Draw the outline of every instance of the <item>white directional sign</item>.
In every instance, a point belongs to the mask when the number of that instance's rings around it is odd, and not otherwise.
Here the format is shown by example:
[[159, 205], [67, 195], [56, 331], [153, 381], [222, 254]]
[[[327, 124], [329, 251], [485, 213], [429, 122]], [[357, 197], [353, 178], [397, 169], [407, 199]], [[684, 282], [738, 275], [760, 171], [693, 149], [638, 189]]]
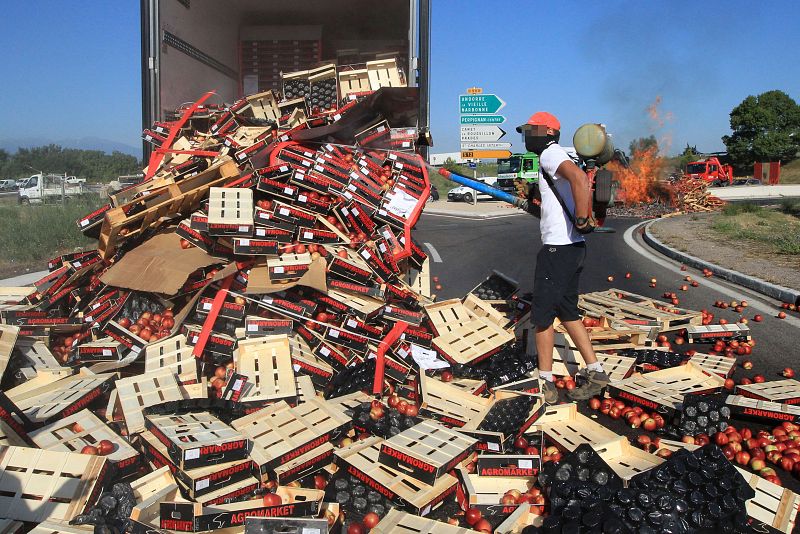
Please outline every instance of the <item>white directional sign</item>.
[[510, 149], [512, 145], [507, 142], [490, 142], [480, 143], [463, 142], [461, 145], [461, 149], [465, 151], [470, 150], [495, 150]]
[[462, 143], [477, 142], [492, 142], [499, 141], [507, 133], [497, 125], [462, 125], [460, 128], [460, 140]]

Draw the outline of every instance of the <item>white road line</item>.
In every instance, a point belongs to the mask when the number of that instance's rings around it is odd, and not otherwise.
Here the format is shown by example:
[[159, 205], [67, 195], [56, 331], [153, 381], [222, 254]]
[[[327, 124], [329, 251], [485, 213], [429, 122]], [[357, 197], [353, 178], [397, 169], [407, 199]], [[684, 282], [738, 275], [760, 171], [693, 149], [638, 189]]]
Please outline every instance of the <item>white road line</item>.
[[[738, 291], [709, 279], [702, 279], [702, 285], [735, 299], [741, 298], [743, 293], [747, 293], [749, 307], [764, 313], [768, 317], [774, 317], [778, 311], [778, 306], [765, 300], [763, 296], [746, 288], [742, 288]], [[685, 272], [680, 270], [680, 264], [653, 252], [636, 242], [633, 236], [639, 228], [651, 221], [645, 221], [628, 228], [624, 234], [624, 239], [627, 245], [635, 251], [649, 260], [675, 273], [685, 276]], [[788, 315], [783, 321], [795, 327], [800, 329], [800, 319]]]
[[474, 221], [487, 221], [497, 219], [513, 217], [521, 215], [524, 215], [524, 213], [514, 213], [506, 215], [500, 215], [485, 217], [473, 217], [453, 215], [444, 214], [436, 213], [431, 213], [423, 212], [424, 215], [428, 216], [450, 218], [460, 219]]
[[432, 244], [425, 242], [424, 244], [425, 246], [428, 250], [435, 263], [442, 263], [442, 260], [439, 254]]

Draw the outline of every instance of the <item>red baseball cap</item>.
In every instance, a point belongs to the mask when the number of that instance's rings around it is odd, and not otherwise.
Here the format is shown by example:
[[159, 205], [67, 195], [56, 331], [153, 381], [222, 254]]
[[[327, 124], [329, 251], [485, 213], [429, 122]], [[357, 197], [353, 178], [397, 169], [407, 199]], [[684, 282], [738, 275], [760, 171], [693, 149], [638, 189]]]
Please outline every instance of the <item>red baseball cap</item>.
[[544, 126], [560, 131], [560, 123], [555, 116], [547, 112], [540, 111], [533, 114], [524, 125], [517, 126], [517, 132], [522, 132], [522, 128], [527, 125], [536, 126]]

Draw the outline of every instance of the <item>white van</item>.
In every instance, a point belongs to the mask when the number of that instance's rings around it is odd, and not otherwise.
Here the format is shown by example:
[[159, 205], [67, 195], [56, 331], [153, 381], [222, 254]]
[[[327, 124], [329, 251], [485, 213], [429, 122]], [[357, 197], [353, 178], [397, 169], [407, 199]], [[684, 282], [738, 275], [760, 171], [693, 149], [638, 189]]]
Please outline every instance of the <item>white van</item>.
[[[448, 191], [447, 200], [450, 201], [464, 201], [471, 204], [477, 195], [477, 200], [492, 200], [491, 196], [487, 194], [478, 192], [471, 188], [464, 186], [460, 186]], [[497, 176], [492, 177], [485, 177], [475, 178], [476, 181], [484, 183], [489, 186], [496, 187], [497, 181]]]

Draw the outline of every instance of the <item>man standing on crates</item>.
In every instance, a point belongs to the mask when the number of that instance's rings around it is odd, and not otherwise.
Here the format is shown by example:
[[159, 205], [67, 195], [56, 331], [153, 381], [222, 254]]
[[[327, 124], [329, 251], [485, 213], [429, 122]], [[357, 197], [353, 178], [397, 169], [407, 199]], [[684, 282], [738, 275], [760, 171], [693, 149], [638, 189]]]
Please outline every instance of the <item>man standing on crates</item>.
[[588, 333], [582, 322], [578, 304], [578, 287], [586, 256], [586, 245], [583, 234], [593, 231], [593, 221], [591, 217], [590, 190], [588, 177], [570, 158], [567, 153], [558, 143], [560, 136], [560, 123], [555, 116], [546, 112], [537, 112], [524, 124], [516, 128], [522, 135], [527, 150], [538, 154], [542, 178], [538, 184], [541, 203], [539, 208], [541, 237], [543, 245], [537, 256], [534, 285], [532, 315], [538, 359], [538, 365], [545, 401], [549, 404], [558, 403], [558, 392], [553, 382], [554, 319], [558, 316], [587, 365], [578, 378], [579, 386], [567, 393], [571, 400], [588, 399], [600, 393], [609, 382], [609, 378], [595, 355]]

